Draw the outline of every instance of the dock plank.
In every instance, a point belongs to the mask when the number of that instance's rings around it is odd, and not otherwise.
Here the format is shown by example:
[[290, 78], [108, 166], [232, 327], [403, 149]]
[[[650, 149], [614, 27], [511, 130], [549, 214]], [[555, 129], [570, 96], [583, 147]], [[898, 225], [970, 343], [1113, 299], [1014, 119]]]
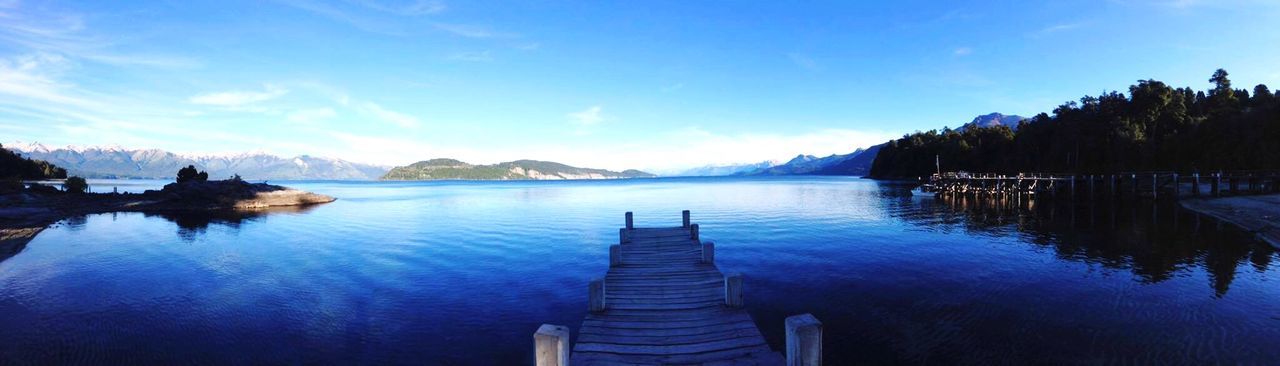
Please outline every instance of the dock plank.
[[589, 314], [584, 318], [576, 343], [573, 347], [571, 363], [575, 365], [779, 365], [785, 363], [782, 355], [770, 349], [753, 320], [743, 309], [725, 306], [724, 275], [713, 263], [701, 263], [701, 241], [693, 238], [689, 227], [668, 227], [664, 228], [633, 228], [627, 234], [628, 240], [621, 245], [622, 264], [610, 268], [604, 277], [606, 310]]

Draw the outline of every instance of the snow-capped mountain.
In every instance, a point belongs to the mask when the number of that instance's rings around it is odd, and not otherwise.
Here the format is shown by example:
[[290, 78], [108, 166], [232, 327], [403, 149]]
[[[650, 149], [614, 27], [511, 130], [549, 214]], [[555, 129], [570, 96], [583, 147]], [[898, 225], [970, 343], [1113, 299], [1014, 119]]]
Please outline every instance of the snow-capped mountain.
[[742, 164], [714, 165], [710, 165], [684, 170], [667, 175], [674, 176], [686, 176], [690, 177], [697, 176], [719, 176], [736, 175], [754, 171], [771, 167], [781, 164], [780, 161], [769, 160], [756, 163]]
[[288, 158], [273, 155], [260, 151], [243, 153], [212, 155], [183, 155], [157, 149], [130, 149], [114, 145], [87, 147], [72, 146], [53, 148], [39, 143], [16, 142], [2, 145], [7, 149], [15, 151], [24, 157], [46, 161], [68, 170], [69, 174], [94, 178], [172, 178], [180, 168], [191, 165], [208, 172], [212, 178], [223, 178], [238, 174], [246, 179], [311, 179], [366, 180], [376, 179], [388, 171], [388, 167], [356, 163], [343, 160], [305, 155]]

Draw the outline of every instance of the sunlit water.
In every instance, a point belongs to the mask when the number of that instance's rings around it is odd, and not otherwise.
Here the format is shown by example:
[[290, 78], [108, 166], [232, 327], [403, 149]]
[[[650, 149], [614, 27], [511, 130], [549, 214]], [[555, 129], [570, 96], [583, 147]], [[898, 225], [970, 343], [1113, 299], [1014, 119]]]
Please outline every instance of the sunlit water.
[[[639, 226], [675, 226], [681, 209], [691, 209], [705, 240], [716, 241], [719, 268], [746, 275], [746, 306], [776, 351], [783, 349], [783, 318], [808, 311], [824, 322], [828, 363], [879, 362], [932, 363], [1044, 363], [1079, 362], [1172, 363], [1277, 363], [1280, 359], [1280, 271], [1273, 266], [1280, 255], [1248, 235], [1167, 205], [1038, 206], [1029, 211], [979, 209], [907, 195], [908, 186], [849, 178], [733, 179], [719, 178], [576, 182], [286, 183], [292, 186], [338, 197], [339, 201], [305, 210], [253, 216], [106, 214], [66, 220], [37, 236], [20, 253], [0, 261], [0, 363], [186, 364], [191, 363], [345, 363], [528, 364], [532, 358], [532, 332], [543, 322], [578, 328], [586, 308], [587, 282], [607, 270], [607, 246], [616, 242], [623, 211], [634, 211]], [[135, 189], [147, 184], [120, 182]]]

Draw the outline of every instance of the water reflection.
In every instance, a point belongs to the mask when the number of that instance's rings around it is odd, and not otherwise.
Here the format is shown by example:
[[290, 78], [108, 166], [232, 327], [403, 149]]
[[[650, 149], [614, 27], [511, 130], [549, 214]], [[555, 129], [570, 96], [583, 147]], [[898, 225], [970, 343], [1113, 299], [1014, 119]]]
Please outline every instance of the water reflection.
[[293, 207], [278, 207], [256, 210], [226, 210], [204, 211], [167, 211], [142, 213], [147, 217], [156, 217], [165, 219], [177, 225], [177, 232], [179, 237], [186, 241], [193, 241], [206, 232], [210, 225], [219, 225], [238, 230], [243, 224], [260, 220], [268, 215], [285, 213], [292, 214], [301, 214], [312, 210], [315, 206], [295, 206]]
[[961, 229], [972, 234], [1003, 235], [1021, 235], [1024, 242], [1051, 250], [1059, 259], [1095, 263], [1110, 269], [1128, 270], [1142, 283], [1153, 284], [1168, 280], [1193, 267], [1202, 267], [1207, 271], [1214, 295], [1220, 298], [1227, 293], [1236, 275], [1247, 262], [1257, 272], [1266, 272], [1276, 254], [1275, 249], [1257, 240], [1247, 233], [1213, 219], [1179, 207], [1170, 202], [1128, 201], [1121, 200], [1087, 203], [1050, 202], [1008, 199], [1003, 200], [959, 198], [899, 200], [899, 205], [919, 205], [922, 209], [903, 209], [889, 210], [910, 223], [925, 226], [941, 224]]

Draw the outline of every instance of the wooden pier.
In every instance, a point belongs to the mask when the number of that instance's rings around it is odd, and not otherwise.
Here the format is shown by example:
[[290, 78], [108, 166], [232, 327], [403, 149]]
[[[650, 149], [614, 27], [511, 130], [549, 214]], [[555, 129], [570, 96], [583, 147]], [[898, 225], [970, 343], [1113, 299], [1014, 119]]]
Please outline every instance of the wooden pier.
[[1258, 194], [1280, 193], [1280, 172], [1262, 171], [1240, 171], [1228, 172], [1221, 171], [1206, 174], [1169, 172], [1129, 172], [1110, 174], [1068, 174], [1022, 173], [1012, 175], [1000, 174], [978, 174], [963, 172], [934, 173], [922, 187], [928, 192], [944, 196], [962, 196], [978, 198], [1008, 198], [1019, 199], [1024, 197], [1081, 199], [1094, 200], [1129, 198], [1172, 199], [1207, 196], [1213, 197]]
[[821, 324], [809, 313], [786, 318], [787, 349], [786, 356], [771, 349], [750, 316], [743, 308], [743, 276], [735, 273], [723, 275], [714, 263], [715, 245], [699, 239], [699, 226], [690, 222], [689, 211], [684, 211], [681, 226], [657, 228], [635, 228], [632, 213], [625, 213], [625, 226], [619, 230], [619, 243], [610, 247], [610, 267], [605, 277], [589, 282], [589, 313], [583, 321], [575, 343], [569, 352], [570, 331], [568, 327], [545, 324], [535, 333], [535, 359], [538, 366], [600, 365], [821, 365]]

